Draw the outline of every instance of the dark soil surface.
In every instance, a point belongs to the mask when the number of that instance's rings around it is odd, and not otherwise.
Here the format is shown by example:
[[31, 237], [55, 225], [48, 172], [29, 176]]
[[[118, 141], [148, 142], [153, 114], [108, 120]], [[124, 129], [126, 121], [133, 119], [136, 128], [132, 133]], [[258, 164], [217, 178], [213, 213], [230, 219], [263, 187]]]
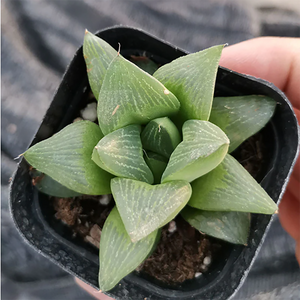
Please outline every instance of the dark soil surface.
[[[205, 236], [191, 226], [179, 216], [163, 228], [161, 238], [157, 248], [153, 254], [139, 267], [137, 271], [146, 273], [163, 282], [170, 284], [181, 283], [188, 279], [191, 279], [207, 271], [210, 264], [221, 248], [222, 242], [216, 239]], [[52, 198], [55, 211], [56, 211], [55, 217], [59, 219], [68, 226], [72, 228], [73, 233], [82, 237], [85, 241], [90, 243], [99, 248], [101, 233], [105, 220], [114, 206], [113, 198], [108, 205], [101, 205], [102, 197], [86, 196], [74, 198]]]
[[195, 278], [206, 272], [219, 251], [222, 247], [222, 242], [216, 239], [208, 237], [193, 228], [184, 220], [180, 216], [176, 218], [176, 231], [172, 232], [168, 230], [173, 228], [174, 221], [162, 229], [162, 237], [155, 252], [143, 263], [140, 269], [159, 280], [171, 284], [181, 283], [186, 280]]
[[[165, 283], [172, 284], [181, 283], [185, 281], [199, 276], [203, 273], [209, 270], [210, 265], [222, 250], [223, 242], [200, 233], [191, 226], [179, 216], [162, 229], [162, 235], [156, 250], [137, 270], [139, 272], [144, 272], [157, 279]], [[98, 248], [101, 236], [101, 231], [107, 217], [114, 206], [114, 200], [109, 196], [83, 196], [74, 198], [52, 198], [54, 208], [56, 212], [55, 217], [73, 229], [73, 236], [79, 235], [87, 242]], [[259, 133], [245, 141], [240, 148], [236, 150], [233, 154], [248, 171], [256, 179], [260, 172], [264, 154], [263, 156], [264, 149], [261, 142], [263, 136]]]
[[232, 154], [243, 166], [253, 177], [259, 181], [261, 176], [260, 175], [262, 166], [264, 163], [264, 158], [266, 154], [266, 148], [263, 143], [263, 135], [259, 132], [245, 141], [242, 145], [235, 150]]

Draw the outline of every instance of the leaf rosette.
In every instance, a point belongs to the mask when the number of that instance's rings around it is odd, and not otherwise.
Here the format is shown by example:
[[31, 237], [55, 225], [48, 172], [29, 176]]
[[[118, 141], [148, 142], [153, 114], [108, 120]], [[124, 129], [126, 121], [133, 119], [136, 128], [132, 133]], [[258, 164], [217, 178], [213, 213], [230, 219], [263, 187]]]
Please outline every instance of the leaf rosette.
[[40, 192], [59, 197], [74, 197], [81, 194], [98, 195], [112, 193], [116, 204], [106, 220], [101, 234], [99, 284], [103, 292], [112, 289], [119, 281], [142, 263], [156, 247], [160, 234], [160, 229], [179, 214], [192, 226], [203, 233], [232, 243], [246, 245], [250, 227], [250, 213], [272, 214], [278, 209], [274, 202], [238, 161], [228, 154], [241, 145], [244, 141], [264, 127], [273, 115], [276, 105], [275, 101], [265, 96], [255, 95], [214, 98], [216, 76], [223, 45], [216, 46], [177, 59], [158, 68], [149, 58], [141, 59], [131, 56], [129, 61], [102, 39], [86, 31], [83, 48], [89, 82], [97, 102], [98, 125], [89, 121], [75, 122], [49, 138], [34, 145], [25, 152], [24, 157], [34, 169], [34, 177], [41, 177], [36, 186]]

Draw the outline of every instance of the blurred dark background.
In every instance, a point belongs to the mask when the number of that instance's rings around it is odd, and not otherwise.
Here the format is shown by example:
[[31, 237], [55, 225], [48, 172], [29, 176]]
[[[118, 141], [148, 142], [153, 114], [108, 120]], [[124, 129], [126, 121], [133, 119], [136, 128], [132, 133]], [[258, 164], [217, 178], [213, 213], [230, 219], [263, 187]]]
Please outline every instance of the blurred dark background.
[[[157, 1], [83, 0], [2, 0], [2, 50], [2, 130], [1, 167], [2, 261], [2, 300], [87, 300], [92, 298], [76, 286], [72, 277], [57, 267], [25, 244], [14, 228], [8, 209], [8, 191], [9, 179], [17, 166], [13, 158], [25, 151], [38, 127], [64, 71], [76, 50], [82, 43], [85, 27], [93, 32], [103, 28], [119, 24], [128, 25], [141, 28], [188, 51], [197, 51], [216, 44], [225, 43], [232, 44], [259, 36], [281, 36], [300, 37], [300, 0], [265, 0], [233, 1], [217, 0], [213, 1], [199, 0], [182, 1], [178, 0]], [[294, 242], [284, 231], [276, 218], [249, 276], [233, 300], [295, 300], [300, 299], [300, 271], [294, 255]]]

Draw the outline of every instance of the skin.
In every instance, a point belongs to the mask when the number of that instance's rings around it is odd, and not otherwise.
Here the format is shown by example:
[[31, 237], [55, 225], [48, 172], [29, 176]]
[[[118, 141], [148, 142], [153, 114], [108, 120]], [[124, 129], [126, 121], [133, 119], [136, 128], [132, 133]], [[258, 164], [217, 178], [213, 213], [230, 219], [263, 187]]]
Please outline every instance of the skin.
[[[247, 74], [264, 79], [271, 82], [284, 92], [292, 104], [299, 123], [300, 123], [300, 38], [284, 38], [262, 37], [243, 42], [223, 49], [220, 65], [243, 74]], [[300, 266], [300, 159], [298, 158], [285, 193], [279, 207], [279, 216], [281, 223], [284, 228], [296, 241], [296, 257]], [[88, 285], [77, 279], [75, 280], [78, 284], [97, 299], [104, 300], [113, 300], [113, 299], [92, 288]]]
[[[300, 38], [283, 38], [263, 37], [243, 42], [233, 46], [225, 48], [221, 58], [220, 65], [238, 72], [251, 75], [265, 79], [273, 83], [284, 92], [292, 104], [299, 123], [300, 121]], [[296, 240], [296, 257], [300, 265], [300, 159], [298, 158], [285, 193], [279, 207], [279, 217], [283, 228]]]

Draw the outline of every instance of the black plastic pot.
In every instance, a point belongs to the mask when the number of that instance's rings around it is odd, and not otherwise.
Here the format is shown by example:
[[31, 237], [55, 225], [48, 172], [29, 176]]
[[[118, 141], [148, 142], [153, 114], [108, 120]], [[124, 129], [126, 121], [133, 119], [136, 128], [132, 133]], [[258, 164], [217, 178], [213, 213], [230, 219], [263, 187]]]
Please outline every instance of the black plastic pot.
[[[98, 250], [79, 239], [72, 238], [71, 230], [59, 221], [55, 219], [53, 209], [47, 200], [47, 196], [38, 193], [31, 183], [28, 163], [23, 159], [20, 164], [12, 182], [11, 191], [11, 211], [16, 225], [21, 235], [39, 252], [71, 274], [78, 277], [92, 286], [98, 288]], [[191, 299], [227, 299], [235, 292], [244, 280], [263, 241], [272, 217], [268, 215], [253, 215], [248, 247], [228, 245], [220, 256], [213, 264], [207, 274], [178, 286], [176, 288], [164, 285], [142, 274], [132, 273], [124, 279], [111, 291], [107, 294], [117, 299], [146, 299], [159, 300], [176, 299], [180, 300]], [[263, 168], [263, 172], [258, 179], [263, 187], [274, 200], [278, 203], [284, 191], [297, 155], [297, 150], [299, 141], [297, 120], [292, 110], [291, 105], [283, 93], [272, 84], [263, 80], [240, 74], [220, 67], [218, 72], [215, 96], [229, 96], [255, 94], [267, 95], [276, 100], [278, 104], [274, 115], [271, 121], [262, 131], [264, 142], [268, 149], [268, 156], [267, 161]], [[80, 107], [82, 100], [89, 91], [85, 62], [81, 47], [75, 55], [65, 74], [32, 144], [36, 143], [51, 136], [73, 120]], [[117, 49], [120, 42], [123, 56], [146, 54], [161, 65], [187, 53], [140, 30], [124, 27], [116, 27], [100, 31], [97, 35], [108, 42]]]

